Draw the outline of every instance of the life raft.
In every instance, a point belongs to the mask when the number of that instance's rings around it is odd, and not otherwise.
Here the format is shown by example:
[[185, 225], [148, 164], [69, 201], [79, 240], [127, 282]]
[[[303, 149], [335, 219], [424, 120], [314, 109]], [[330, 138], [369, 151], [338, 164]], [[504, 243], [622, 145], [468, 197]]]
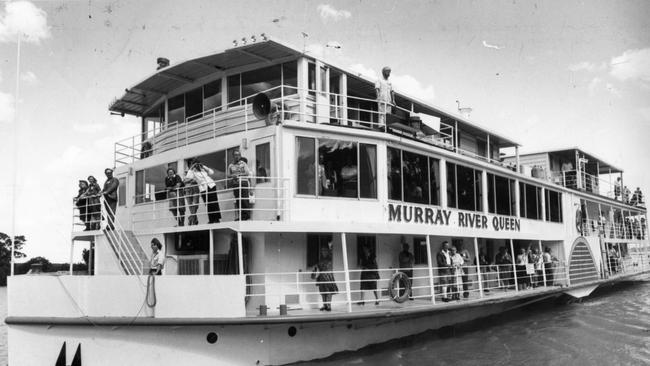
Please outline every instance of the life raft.
[[402, 272], [395, 272], [392, 276], [389, 282], [388, 289], [389, 293], [389, 297], [394, 301], [398, 303], [402, 303], [406, 301], [410, 297], [411, 293], [411, 282], [409, 276]]

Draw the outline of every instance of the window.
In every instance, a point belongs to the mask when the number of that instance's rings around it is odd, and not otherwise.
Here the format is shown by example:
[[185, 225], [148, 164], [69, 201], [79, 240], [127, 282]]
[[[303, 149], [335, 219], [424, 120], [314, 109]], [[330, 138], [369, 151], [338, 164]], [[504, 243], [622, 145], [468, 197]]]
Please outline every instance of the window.
[[288, 95], [297, 94], [297, 61], [292, 61], [294, 62], [289, 62], [282, 64], [282, 72], [283, 84], [288, 87], [284, 87], [284, 96]]
[[541, 188], [533, 185], [521, 182], [519, 183], [520, 191], [520, 212], [521, 216], [529, 219], [542, 220], [541, 209]]
[[297, 193], [299, 194], [316, 195], [315, 188], [316, 175], [315, 166], [315, 139], [303, 137], [296, 137], [296, 157], [297, 161], [296, 165], [297, 183]]
[[308, 83], [309, 95], [315, 96], [316, 82], [316, 68], [314, 63], [310, 62], [309, 64], [308, 62]]
[[429, 202], [429, 188], [428, 165], [428, 161], [426, 156], [406, 151], [402, 151], [403, 182], [404, 192], [404, 200], [408, 202], [428, 204]]
[[387, 150], [387, 161], [388, 189], [389, 199], [398, 200], [402, 200], [402, 196], [401, 161], [401, 150], [389, 147]]
[[119, 178], [118, 180], [119, 184], [118, 189], [118, 206], [126, 206], [126, 178]]
[[[225, 150], [221, 150], [196, 157], [200, 162], [214, 171], [210, 176], [215, 182], [218, 190], [225, 188], [226, 171], [229, 159], [231, 159], [233, 151], [238, 149], [238, 147], [232, 147]], [[186, 169], [188, 166], [188, 158], [185, 162]]]
[[[243, 98], [255, 95], [259, 93], [280, 85], [281, 83], [281, 65], [275, 65], [264, 68], [241, 73], [241, 97]], [[268, 95], [271, 99], [280, 97], [280, 90], [278, 88], [268, 92]], [[247, 103], [252, 103], [252, 98], [248, 98]]]
[[325, 248], [332, 254], [332, 249], [330, 245], [332, 241], [332, 235], [328, 234], [307, 234], [307, 267], [312, 267], [316, 265], [320, 262], [321, 257], [322, 249]]
[[546, 220], [552, 222], [562, 222], [562, 193], [546, 189], [546, 194], [545, 208], [546, 212]]
[[488, 212], [503, 215], [515, 215], [513, 203], [514, 193], [513, 189], [515, 181], [504, 177], [489, 173], [487, 174], [488, 184]]
[[[302, 137], [296, 137], [296, 143], [297, 161], [296, 166], [297, 194], [303, 194], [323, 196], [359, 198], [377, 198], [376, 146], [341, 140], [329, 139], [317, 139]], [[318, 146], [318, 157], [316, 162], [316, 146]]]
[[377, 198], [377, 149], [375, 145], [363, 144], [359, 144], [359, 163], [360, 198]]
[[364, 254], [362, 249], [367, 248], [370, 252], [370, 257], [376, 257], [376, 240], [375, 236], [365, 235], [357, 235], [357, 264], [361, 266], [361, 260]]
[[270, 147], [270, 143], [266, 143], [260, 144], [255, 147], [256, 154], [255, 157], [255, 168], [254, 173], [257, 177], [257, 183], [261, 183], [269, 180], [263, 177], [267, 177], [272, 176], [271, 171], [271, 166]]
[[482, 182], [481, 171], [452, 163], [447, 163], [448, 206], [464, 210], [475, 211], [482, 211]]
[[428, 264], [428, 256], [426, 242], [426, 238], [424, 237], [417, 236], [413, 238], [414, 263], [415, 265], [422, 264]]
[[239, 100], [241, 97], [241, 74], [234, 75], [228, 76], [227, 81], [227, 89], [228, 87], [227, 93], [228, 107], [236, 106], [242, 104]]
[[188, 121], [195, 119], [201, 118], [203, 110], [203, 91], [201, 87], [200, 87], [185, 93], [185, 108], [186, 114]]
[[168, 118], [170, 123], [183, 123], [185, 120], [185, 96], [186, 95], [182, 94], [175, 97], [170, 98], [168, 101]]
[[218, 79], [209, 83], [208, 83], [203, 86], [203, 111], [208, 111], [216, 108], [221, 107], [222, 103], [222, 86], [221, 88], [222, 79]]
[[440, 170], [439, 163], [439, 159], [429, 158], [429, 176], [431, 193], [430, 198], [430, 203], [433, 205], [440, 205], [440, 187], [439, 174]]
[[359, 175], [357, 153], [357, 143], [348, 141], [329, 139], [318, 139], [318, 194], [325, 196], [350, 197], [354, 198], [358, 197], [358, 179]]
[[136, 204], [161, 200], [166, 199], [165, 180], [167, 168], [171, 168], [176, 170], [177, 162], [171, 162], [171, 163], [159, 165], [142, 170], [136, 171], [136, 191], [135, 202]]

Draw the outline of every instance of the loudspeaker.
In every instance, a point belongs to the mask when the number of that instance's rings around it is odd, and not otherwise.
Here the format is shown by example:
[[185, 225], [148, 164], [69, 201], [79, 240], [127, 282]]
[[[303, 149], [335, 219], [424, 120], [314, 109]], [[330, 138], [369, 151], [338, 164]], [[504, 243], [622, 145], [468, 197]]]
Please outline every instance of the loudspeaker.
[[271, 102], [268, 96], [264, 93], [258, 93], [254, 98], [252, 103], [252, 107], [254, 115], [259, 119], [266, 119], [271, 112]]

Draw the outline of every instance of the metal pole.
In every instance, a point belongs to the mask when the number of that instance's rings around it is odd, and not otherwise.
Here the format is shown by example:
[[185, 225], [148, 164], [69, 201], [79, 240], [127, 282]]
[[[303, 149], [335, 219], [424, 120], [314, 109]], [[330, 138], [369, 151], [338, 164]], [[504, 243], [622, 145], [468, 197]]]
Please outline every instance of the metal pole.
[[432, 255], [430, 243], [430, 237], [428, 234], [426, 237], [427, 259], [428, 263], [429, 281], [431, 294], [431, 298], [432, 304], [435, 304], [435, 292], [434, 281], [433, 272]]
[[476, 267], [478, 284], [479, 290], [479, 294], [480, 298], [481, 298], [485, 297], [484, 296], [483, 290], [484, 292], [481, 276], [480, 265], [479, 254], [478, 245], [478, 241], [476, 237], [474, 237], [474, 247], [475, 253]]
[[[542, 258], [542, 275], [543, 279], [544, 287], [546, 287], [546, 274], [545, 263]], [[541, 240], [538, 240], [538, 244], [540, 252], [540, 254], [542, 257], [543, 259], [543, 253], [542, 244]]]
[[351, 302], [351, 293], [348, 260], [347, 251], [346, 234], [341, 232], [342, 252], [343, 256], [344, 272], [346, 287], [347, 311], [350, 312], [352, 311]]
[[214, 275], [214, 238], [213, 231], [211, 228], [209, 231], [209, 273], [210, 275]]
[[518, 284], [516, 267], [515, 262], [515, 255], [514, 250], [513, 241], [511, 238], [510, 241], [511, 256], [512, 264], [513, 274], [515, 285], [515, 289], [518, 293], [519, 289]]
[[14, 261], [15, 249], [16, 227], [16, 206], [17, 184], [17, 151], [20, 146], [18, 136], [18, 106], [19, 92], [20, 70], [20, 51], [22, 34], [19, 33], [17, 43], [16, 70], [16, 80], [14, 100], [14, 114], [13, 118], [14, 138], [13, 159], [13, 186], [12, 199], [12, 222], [10, 238], [11, 242], [11, 255], [10, 264], [11, 262], [10, 275], [14, 276]]
[[70, 254], [69, 261], [69, 274], [72, 275], [73, 275], [73, 260], [74, 244], [74, 240], [71, 240]]
[[239, 273], [240, 275], [244, 275], [244, 270], [243, 251], [242, 238], [242, 234], [239, 230], [237, 233], [238, 254], [238, 261]]

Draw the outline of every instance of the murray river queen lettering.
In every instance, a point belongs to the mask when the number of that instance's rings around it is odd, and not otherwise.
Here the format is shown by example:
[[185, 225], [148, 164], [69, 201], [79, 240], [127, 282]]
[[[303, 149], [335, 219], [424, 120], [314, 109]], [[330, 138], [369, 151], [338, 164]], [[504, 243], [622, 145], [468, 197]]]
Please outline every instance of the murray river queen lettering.
[[[422, 224], [442, 226], [446, 226], [455, 225], [462, 228], [491, 229], [495, 231], [521, 231], [520, 219], [511, 217], [495, 216], [490, 216], [477, 213], [455, 211], [432, 207], [424, 207], [389, 203], [389, 216], [388, 221], [393, 222]], [[452, 215], [456, 215], [457, 220], [453, 220]]]

